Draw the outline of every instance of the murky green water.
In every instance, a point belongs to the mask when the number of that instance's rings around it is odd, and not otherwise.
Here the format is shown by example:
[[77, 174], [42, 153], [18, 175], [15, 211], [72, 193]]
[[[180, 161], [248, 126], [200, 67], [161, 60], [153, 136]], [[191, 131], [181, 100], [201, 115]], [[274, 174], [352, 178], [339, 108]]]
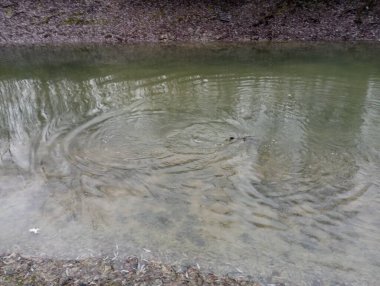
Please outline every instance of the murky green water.
[[[284, 283], [294, 285], [376, 285], [380, 277], [380, 46], [283, 46], [229, 47], [137, 47], [111, 48], [1, 48], [0, 53], [0, 252], [17, 251], [27, 254], [60, 257], [81, 257], [93, 255], [125, 255], [134, 254], [180, 264], [198, 263], [200, 267], [223, 273], [252, 275], [264, 283]], [[38, 235], [28, 232], [33, 226], [41, 229]]]

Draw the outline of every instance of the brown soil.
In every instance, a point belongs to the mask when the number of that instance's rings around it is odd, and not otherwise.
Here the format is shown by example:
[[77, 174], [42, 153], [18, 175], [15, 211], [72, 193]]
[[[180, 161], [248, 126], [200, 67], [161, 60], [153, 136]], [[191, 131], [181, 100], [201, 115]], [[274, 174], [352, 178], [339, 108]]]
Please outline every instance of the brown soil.
[[4, 286], [23, 285], [35, 286], [46, 285], [75, 285], [79, 286], [92, 285], [183, 285], [243, 285], [260, 286], [252, 281], [227, 277], [219, 277], [210, 273], [204, 273], [196, 267], [187, 267], [186, 269], [179, 271], [175, 267], [138, 259], [133, 257], [124, 260], [116, 259], [114, 260], [110, 259], [92, 258], [80, 260], [56, 260], [44, 258], [38, 258], [24, 257], [17, 254], [4, 255], [0, 257], [0, 285]]
[[173, 42], [248, 41], [272, 40], [281, 41], [319, 41], [323, 40], [346, 41], [363, 40], [380, 41], [380, 1], [372, 0], [267, 0], [158, 0], [134, 0], [128, 1], [120, 0], [0, 0], [0, 44], [95, 43]]

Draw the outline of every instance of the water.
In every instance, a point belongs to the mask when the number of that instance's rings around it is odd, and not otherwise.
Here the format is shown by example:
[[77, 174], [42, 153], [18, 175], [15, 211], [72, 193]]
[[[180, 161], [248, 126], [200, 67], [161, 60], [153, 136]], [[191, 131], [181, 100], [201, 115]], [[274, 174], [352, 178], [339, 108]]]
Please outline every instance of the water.
[[[174, 264], [198, 263], [201, 268], [231, 275], [252, 275], [264, 284], [283, 283], [291, 285], [376, 285], [380, 277], [380, 47], [372, 45], [284, 45], [265, 46], [153, 47], [1, 48], [0, 53], [0, 242], [0, 252], [18, 251], [24, 254], [71, 258], [102, 255], [138, 255], [144, 258], [153, 258]], [[27, 231], [34, 226], [41, 229], [37, 236]]]

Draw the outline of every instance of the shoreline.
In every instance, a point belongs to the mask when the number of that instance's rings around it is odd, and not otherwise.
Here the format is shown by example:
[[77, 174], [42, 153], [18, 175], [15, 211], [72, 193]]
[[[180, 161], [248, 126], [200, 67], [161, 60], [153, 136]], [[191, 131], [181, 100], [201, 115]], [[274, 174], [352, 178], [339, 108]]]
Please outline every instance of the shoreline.
[[177, 1], [164, 0], [156, 1], [128, 1], [114, 0], [103, 1], [95, 0], [59, 1], [47, 0], [36, 3], [29, 0], [4, 0], [0, 5], [0, 45], [25, 44], [81, 44], [140, 43], [247, 43], [268, 41], [281, 42], [297, 41], [306, 42], [330, 41], [335, 42], [371, 41], [380, 42], [380, 2], [368, 0], [354, 1], [355, 0], [342, 1], [272, 0], [268, 1], [256, 0], [220, 1], [222, 0], [192, 1], [187, 0]]
[[242, 276], [237, 278], [226, 276], [218, 276], [212, 273], [203, 272], [198, 265], [190, 266], [180, 269], [177, 267], [153, 261], [149, 261], [135, 257], [129, 257], [125, 259], [104, 257], [66, 260], [49, 258], [24, 256], [14, 253], [0, 255], [0, 284], [4, 286], [23, 285], [76, 285], [80, 286], [89, 285], [131, 285], [225, 285], [248, 286], [261, 286], [247, 277]]

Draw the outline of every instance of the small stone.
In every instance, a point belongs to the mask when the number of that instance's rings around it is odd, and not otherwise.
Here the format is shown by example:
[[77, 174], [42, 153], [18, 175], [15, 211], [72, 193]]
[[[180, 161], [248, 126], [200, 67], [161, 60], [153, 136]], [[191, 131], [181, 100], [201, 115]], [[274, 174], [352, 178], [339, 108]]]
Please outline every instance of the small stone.
[[40, 230], [39, 228], [33, 228], [29, 229], [29, 233], [30, 232], [34, 234], [38, 234]]
[[169, 39], [168, 34], [162, 34], [159, 36], [159, 40], [162, 41], [167, 41]]
[[223, 12], [222, 11], [218, 13], [218, 17], [220, 21], [225, 22], [230, 22], [231, 20], [231, 15], [229, 13]]

